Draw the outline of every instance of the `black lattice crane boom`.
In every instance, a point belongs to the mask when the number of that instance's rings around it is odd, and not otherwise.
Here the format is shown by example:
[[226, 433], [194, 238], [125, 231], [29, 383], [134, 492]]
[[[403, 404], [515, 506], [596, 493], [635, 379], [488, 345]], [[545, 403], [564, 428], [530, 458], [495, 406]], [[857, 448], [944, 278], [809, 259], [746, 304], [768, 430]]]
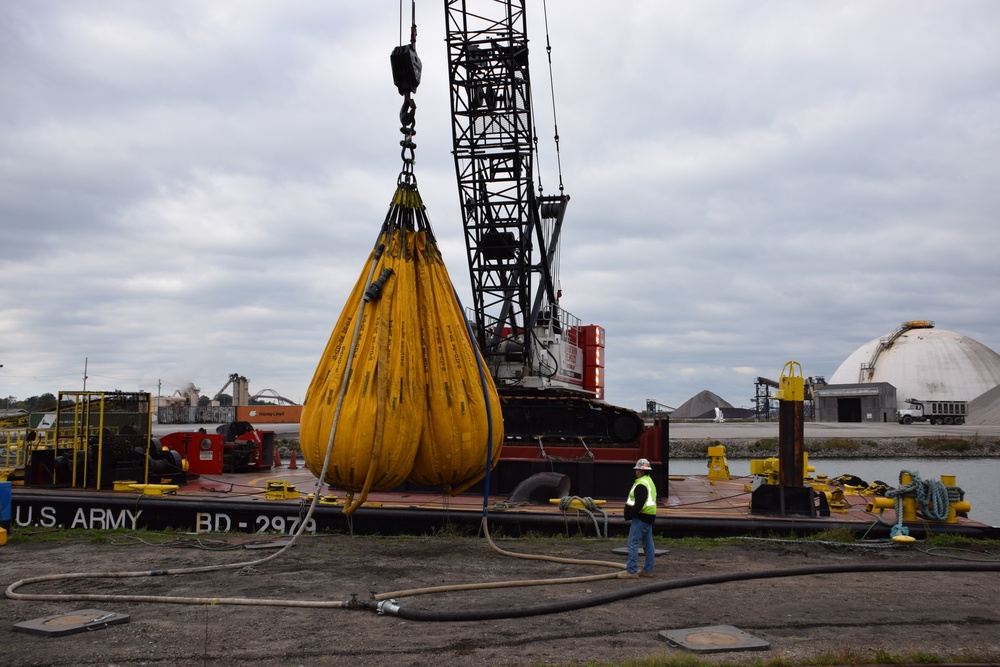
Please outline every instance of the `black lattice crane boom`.
[[[593, 442], [633, 442], [644, 428], [637, 413], [603, 403], [603, 328], [586, 324], [560, 308], [558, 265], [562, 227], [569, 198], [564, 192], [560, 173], [558, 195], [543, 195], [535, 171], [537, 141], [533, 111], [525, 0], [445, 0], [447, 42], [454, 158], [472, 288], [472, 312], [477, 340], [504, 401], [504, 423], [508, 439], [562, 438]], [[558, 130], [554, 137], [558, 154]]]
[[480, 344], [502, 384], [520, 382], [529, 377], [552, 377], [558, 362], [541, 357], [534, 335], [539, 324], [557, 326], [552, 317], [558, 307], [557, 277], [555, 271], [559, 238], [568, 195], [540, 196], [535, 191], [534, 156], [535, 143], [524, 0], [491, 0], [475, 2], [446, 0], [447, 30], [455, 164], [473, 289], [473, 308]]

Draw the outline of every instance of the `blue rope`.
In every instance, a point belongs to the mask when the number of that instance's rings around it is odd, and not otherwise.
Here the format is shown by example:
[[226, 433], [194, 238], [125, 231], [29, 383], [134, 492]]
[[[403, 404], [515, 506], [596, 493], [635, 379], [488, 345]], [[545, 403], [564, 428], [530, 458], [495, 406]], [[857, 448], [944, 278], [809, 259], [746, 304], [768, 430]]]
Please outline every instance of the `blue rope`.
[[[917, 472], [907, 471], [900, 471], [900, 487], [887, 491], [885, 496], [894, 498], [894, 507], [896, 515], [896, 522], [890, 530], [890, 538], [899, 535], [909, 535], [909, 529], [903, 525], [903, 496], [908, 495], [915, 496], [921, 514], [927, 519], [937, 521], [944, 521], [949, 517], [950, 509], [950, 501], [948, 489], [940, 480], [923, 481]], [[913, 478], [909, 484], [902, 485], [904, 474]]]

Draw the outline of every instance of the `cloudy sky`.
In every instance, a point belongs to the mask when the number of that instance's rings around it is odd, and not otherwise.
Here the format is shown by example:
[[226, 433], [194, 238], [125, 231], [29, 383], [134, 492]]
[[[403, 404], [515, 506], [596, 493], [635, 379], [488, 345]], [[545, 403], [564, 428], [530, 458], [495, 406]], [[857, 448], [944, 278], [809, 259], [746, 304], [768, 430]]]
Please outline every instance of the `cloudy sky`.
[[[797, 360], [806, 375], [831, 375], [854, 349], [911, 319], [928, 319], [1000, 351], [1000, 3], [993, 1], [788, 1], [547, 0], [564, 181], [572, 199], [565, 223], [561, 266], [564, 309], [607, 328], [607, 400], [639, 410], [647, 397], [675, 407], [705, 388], [738, 406], [751, 406], [756, 376], [777, 378], [786, 361]], [[399, 4], [388, 0], [159, 0], [155, 2], [34, 0], [0, 4], [0, 396], [26, 397], [82, 388], [85, 363], [88, 389], [146, 390], [167, 395], [192, 382], [212, 396], [234, 371], [248, 377], [252, 394], [267, 388], [301, 402], [320, 354], [379, 230], [399, 173], [398, 95], [391, 81], [387, 55], [399, 41]], [[456, 287], [467, 302], [469, 286], [451, 153], [443, 1], [417, 1], [423, 80], [417, 96], [417, 178]], [[543, 184], [555, 190], [547, 89], [536, 87]], [[530, 2], [534, 81], [548, 81], [541, 2]]]

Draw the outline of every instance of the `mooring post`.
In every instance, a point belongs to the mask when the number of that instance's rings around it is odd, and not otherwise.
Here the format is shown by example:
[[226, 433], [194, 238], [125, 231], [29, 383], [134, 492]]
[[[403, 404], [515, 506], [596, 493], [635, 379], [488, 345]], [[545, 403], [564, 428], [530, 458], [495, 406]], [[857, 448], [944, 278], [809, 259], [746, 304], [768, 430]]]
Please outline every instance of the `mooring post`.
[[795, 361], [790, 361], [785, 364], [779, 383], [779, 389], [776, 394], [779, 404], [779, 483], [783, 486], [800, 487], [804, 485], [804, 381], [800, 364]]

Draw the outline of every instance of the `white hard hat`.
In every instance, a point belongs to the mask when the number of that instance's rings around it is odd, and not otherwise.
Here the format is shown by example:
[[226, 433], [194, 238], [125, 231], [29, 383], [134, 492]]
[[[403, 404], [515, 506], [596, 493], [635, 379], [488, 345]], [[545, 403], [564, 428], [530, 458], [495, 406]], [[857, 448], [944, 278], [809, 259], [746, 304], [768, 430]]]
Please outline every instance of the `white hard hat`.
[[634, 467], [635, 470], [653, 470], [648, 460], [644, 458], [640, 458], [636, 463]]

